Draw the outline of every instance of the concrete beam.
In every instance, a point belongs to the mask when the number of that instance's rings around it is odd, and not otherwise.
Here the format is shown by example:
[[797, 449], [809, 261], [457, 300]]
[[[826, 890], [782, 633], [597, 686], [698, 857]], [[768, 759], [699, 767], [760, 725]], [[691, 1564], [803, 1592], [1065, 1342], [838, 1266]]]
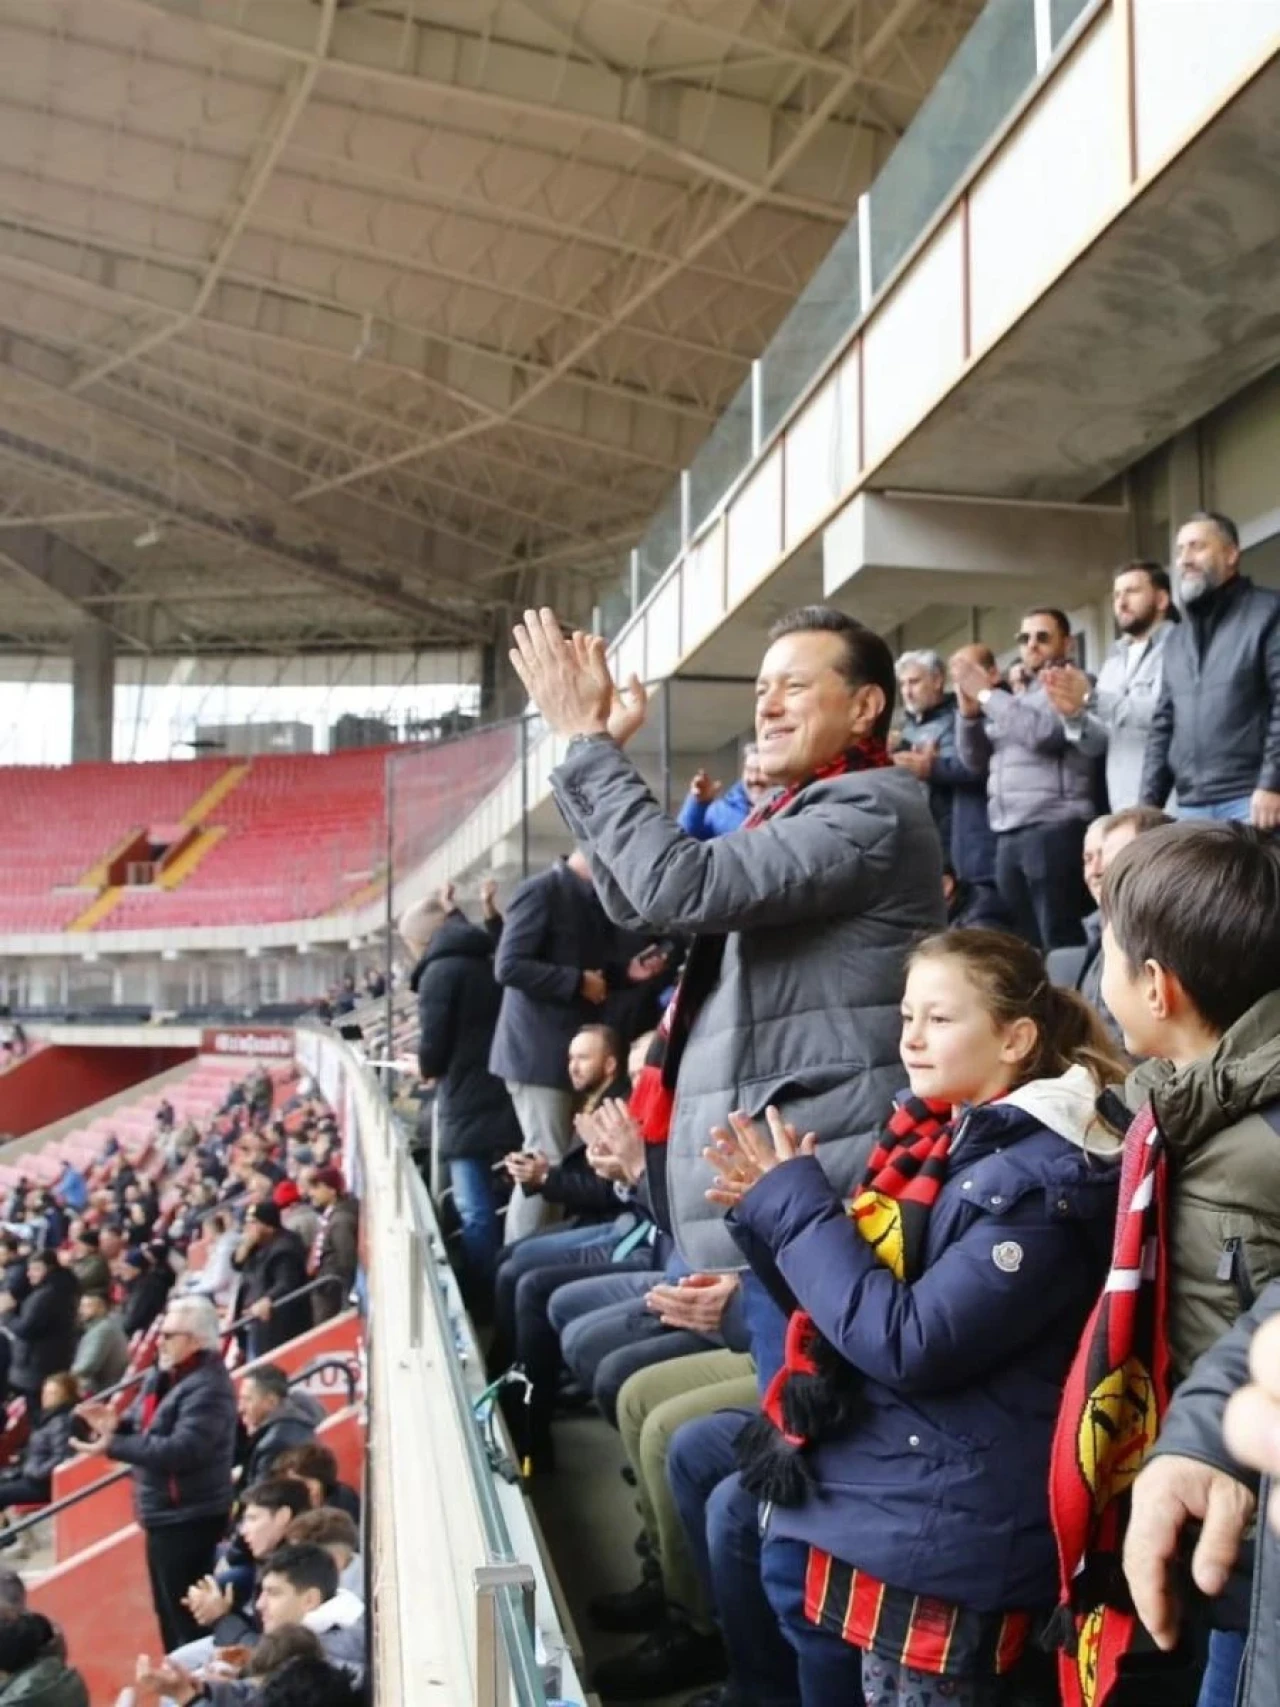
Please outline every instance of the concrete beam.
[[1130, 550], [1133, 523], [1128, 509], [1118, 507], [1006, 501], [960, 497], [865, 492], [857, 495], [823, 531], [823, 594], [829, 598], [871, 571], [955, 577], [954, 603], [974, 602], [968, 581], [1032, 583], [1040, 589], [1039, 595], [1061, 604], [1071, 604], [1105, 578]]
[[89, 621], [76, 630], [72, 638], [72, 761], [111, 761], [113, 741], [115, 670], [115, 645], [113, 633], [104, 623]]

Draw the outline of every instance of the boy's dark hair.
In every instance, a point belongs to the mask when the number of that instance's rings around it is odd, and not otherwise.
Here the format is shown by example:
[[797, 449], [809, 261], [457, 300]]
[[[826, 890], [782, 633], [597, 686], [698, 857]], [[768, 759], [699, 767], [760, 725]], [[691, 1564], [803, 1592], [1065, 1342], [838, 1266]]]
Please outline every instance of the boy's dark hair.
[[265, 1679], [292, 1661], [299, 1659], [324, 1661], [324, 1652], [318, 1636], [304, 1625], [285, 1625], [273, 1632], [264, 1633], [252, 1650], [244, 1672], [245, 1677]]
[[1136, 835], [1144, 835], [1156, 829], [1167, 826], [1175, 822], [1170, 815], [1157, 807], [1146, 805], [1138, 805], [1121, 809], [1106, 817], [1104, 835], [1109, 835], [1117, 829], [1131, 827]]
[[289, 1379], [287, 1373], [277, 1365], [267, 1363], [251, 1366], [245, 1371], [244, 1379], [252, 1381], [261, 1392], [282, 1401], [286, 1398], [289, 1390]]
[[242, 1507], [255, 1506], [274, 1512], [286, 1507], [296, 1516], [309, 1508], [309, 1498], [306, 1488], [298, 1481], [288, 1476], [274, 1474], [251, 1486], [242, 1497]]
[[1175, 975], [1203, 1020], [1224, 1033], [1265, 995], [1280, 988], [1280, 845], [1271, 836], [1237, 823], [1179, 822], [1143, 834], [1119, 853], [1103, 879], [1101, 908], [1117, 944], [1134, 973], [1149, 959]]
[[27, 1607], [27, 1592], [25, 1583], [17, 1571], [9, 1568], [0, 1569], [0, 1621], [7, 1621], [25, 1612]]
[[40, 1613], [28, 1610], [12, 1618], [0, 1622], [0, 1673], [12, 1675], [26, 1670], [39, 1660], [54, 1640], [54, 1630], [48, 1619]]
[[299, 1658], [289, 1662], [263, 1683], [258, 1697], [259, 1707], [358, 1707], [363, 1697], [345, 1672], [325, 1661]]
[[313, 1589], [321, 1592], [322, 1601], [328, 1601], [336, 1595], [339, 1584], [338, 1568], [330, 1553], [317, 1544], [285, 1544], [274, 1551], [262, 1562], [261, 1575], [275, 1574], [284, 1577], [297, 1592], [304, 1592]]
[[359, 1552], [359, 1534], [356, 1524], [348, 1513], [332, 1506], [321, 1506], [302, 1513], [293, 1520], [288, 1529], [286, 1539], [292, 1544], [336, 1545], [346, 1547], [354, 1554]]
[[837, 667], [852, 689], [871, 684], [880, 687], [885, 699], [885, 709], [871, 732], [874, 738], [882, 741], [887, 737], [895, 708], [897, 685], [893, 653], [882, 637], [847, 613], [830, 606], [814, 605], [794, 609], [777, 620], [768, 631], [767, 639], [770, 644], [792, 634], [814, 632], [834, 633], [842, 638], [845, 655]]
[[336, 1457], [329, 1448], [314, 1440], [299, 1443], [282, 1451], [272, 1462], [272, 1477], [305, 1478], [319, 1482], [327, 1497], [338, 1486], [339, 1474]]

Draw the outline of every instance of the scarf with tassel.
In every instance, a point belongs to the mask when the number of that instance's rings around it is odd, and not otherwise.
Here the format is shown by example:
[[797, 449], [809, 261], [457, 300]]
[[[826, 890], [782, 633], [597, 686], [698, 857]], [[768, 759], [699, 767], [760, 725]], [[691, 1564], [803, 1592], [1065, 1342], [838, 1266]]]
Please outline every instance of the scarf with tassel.
[[[829, 1345], [805, 1311], [795, 1311], [787, 1324], [783, 1364], [768, 1385], [760, 1412], [740, 1433], [735, 1447], [743, 1485], [760, 1500], [786, 1506], [799, 1504], [812, 1482], [807, 1449], [847, 1427], [855, 1416], [860, 1374]], [[919, 1276], [929, 1216], [945, 1179], [952, 1136], [950, 1104], [929, 1102], [905, 1094], [898, 1100], [870, 1158], [861, 1183], [846, 1211], [855, 1227], [897, 1279], [908, 1284]]]

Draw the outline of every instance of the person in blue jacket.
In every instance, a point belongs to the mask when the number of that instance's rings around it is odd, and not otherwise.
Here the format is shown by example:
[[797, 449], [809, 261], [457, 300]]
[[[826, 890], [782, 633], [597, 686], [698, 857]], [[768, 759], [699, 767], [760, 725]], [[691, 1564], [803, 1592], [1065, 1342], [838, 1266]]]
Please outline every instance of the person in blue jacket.
[[752, 743], [743, 747], [742, 776], [722, 795], [719, 786], [702, 768], [696, 772], [678, 818], [679, 827], [698, 841], [708, 841], [740, 828], [750, 814], [772, 790], [760, 769], [756, 746]]
[[1115, 1214], [1124, 1109], [1107, 1090], [1124, 1072], [1096, 1017], [1074, 993], [1053, 988], [1034, 949], [1004, 933], [970, 928], [927, 939], [912, 955], [902, 1007], [901, 1054], [908, 1078], [851, 1204], [836, 1196], [813, 1154], [817, 1136], [798, 1137], [771, 1108], [768, 1136], [738, 1113], [706, 1153], [720, 1175], [709, 1196], [731, 1207], [730, 1228], [755, 1273], [789, 1314], [784, 1364], [738, 1444], [742, 1481], [765, 1505], [762, 1582], [797, 1657], [803, 1707], [864, 1700], [868, 1707], [914, 1707], [943, 1698], [952, 1707], [999, 1707], [1027, 1691], [1035, 1628], [1057, 1601], [1058, 1568], [1048, 1509], [1049, 1455], [1063, 1381], [1106, 1271]]

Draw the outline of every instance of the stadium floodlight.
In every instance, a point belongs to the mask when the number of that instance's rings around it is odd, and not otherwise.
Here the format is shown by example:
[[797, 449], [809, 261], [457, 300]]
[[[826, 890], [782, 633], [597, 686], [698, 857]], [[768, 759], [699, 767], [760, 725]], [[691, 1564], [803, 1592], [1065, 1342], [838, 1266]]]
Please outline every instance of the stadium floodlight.
[[160, 543], [163, 537], [162, 529], [158, 523], [152, 522], [134, 538], [133, 543], [134, 547], [140, 549], [150, 548]]

